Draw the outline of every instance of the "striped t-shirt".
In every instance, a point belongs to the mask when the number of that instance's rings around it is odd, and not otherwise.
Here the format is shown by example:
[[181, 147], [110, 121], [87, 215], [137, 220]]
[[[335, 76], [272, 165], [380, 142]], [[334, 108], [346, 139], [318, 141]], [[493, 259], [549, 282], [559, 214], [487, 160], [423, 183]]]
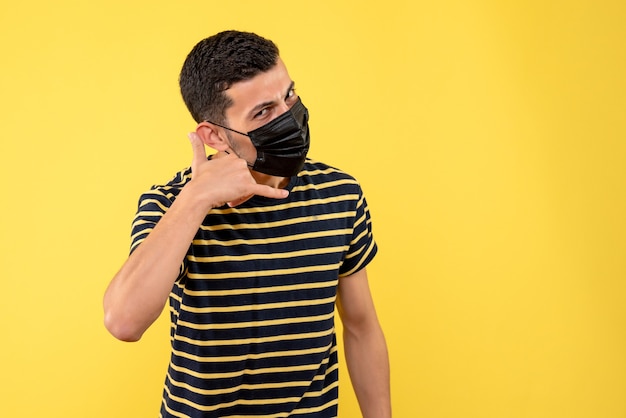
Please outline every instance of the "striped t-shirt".
[[[377, 248], [372, 236], [371, 223], [366, 201], [356, 180], [344, 172], [308, 159], [302, 171], [290, 180], [288, 198], [278, 200], [256, 196], [235, 208], [225, 206], [211, 210], [205, 218], [188, 251], [170, 296], [171, 334], [172, 354], [165, 381], [161, 411], [161, 417], [336, 417], [338, 397], [338, 365], [334, 318], [334, 310], [338, 280], [365, 267], [375, 255]], [[191, 177], [188, 169], [178, 173], [167, 185], [154, 187], [140, 197], [138, 212], [133, 223], [131, 252], [143, 241]]]

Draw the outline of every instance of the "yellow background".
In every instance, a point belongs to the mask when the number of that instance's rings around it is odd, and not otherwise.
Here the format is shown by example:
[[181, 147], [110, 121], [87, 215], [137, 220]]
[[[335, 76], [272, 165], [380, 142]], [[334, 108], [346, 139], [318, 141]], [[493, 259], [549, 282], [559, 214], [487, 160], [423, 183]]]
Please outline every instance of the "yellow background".
[[[191, 153], [185, 134], [195, 127], [178, 94], [177, 75], [184, 58], [197, 41], [222, 29], [252, 30], [276, 41], [311, 115], [312, 156], [358, 176], [368, 197], [380, 252], [369, 271], [392, 362], [393, 407], [396, 417], [458, 418], [527, 418], [626, 417], [626, 80], [626, 8], [623, 1], [450, 1], [125, 1], [2, 1], [0, 8], [0, 168], [2, 177], [0, 263], [2, 283], [0, 415], [10, 417], [156, 417], [168, 355], [167, 322], [163, 316], [138, 344], [116, 342], [102, 327], [101, 297], [107, 283], [127, 256], [130, 224], [139, 193], [189, 164]], [[340, 417], [354, 418], [359, 410], [343, 371]]]

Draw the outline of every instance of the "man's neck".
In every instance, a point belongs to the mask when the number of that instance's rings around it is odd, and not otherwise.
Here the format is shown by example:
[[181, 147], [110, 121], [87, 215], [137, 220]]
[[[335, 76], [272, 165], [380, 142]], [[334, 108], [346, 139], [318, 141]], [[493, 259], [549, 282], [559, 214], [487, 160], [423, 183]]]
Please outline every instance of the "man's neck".
[[253, 177], [258, 184], [268, 185], [275, 188], [285, 188], [289, 183], [290, 179], [287, 177], [281, 177], [273, 176], [255, 171], [254, 170], [250, 170]]

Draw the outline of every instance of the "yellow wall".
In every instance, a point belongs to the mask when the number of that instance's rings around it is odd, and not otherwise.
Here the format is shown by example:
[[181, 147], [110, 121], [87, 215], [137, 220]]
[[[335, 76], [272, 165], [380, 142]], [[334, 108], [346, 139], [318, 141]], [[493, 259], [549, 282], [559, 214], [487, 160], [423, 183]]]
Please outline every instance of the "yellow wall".
[[[189, 1], [4, 1], [0, 7], [0, 168], [2, 177], [0, 271], [3, 284], [0, 400], [3, 417], [156, 417], [168, 353], [167, 324], [163, 317], [136, 345], [117, 342], [101, 326], [101, 295], [127, 254], [129, 227], [139, 193], [188, 164], [191, 154], [185, 132], [195, 128], [177, 92], [177, 75], [185, 55], [198, 40], [220, 30], [234, 28], [255, 31], [276, 41], [311, 115], [312, 156], [348, 170], [361, 180], [371, 207], [380, 253], [369, 272], [391, 353], [395, 417], [557, 418], [626, 417], [626, 82], [626, 10], [623, 1], [496, 1]], [[341, 418], [355, 417], [358, 409], [344, 373]]]

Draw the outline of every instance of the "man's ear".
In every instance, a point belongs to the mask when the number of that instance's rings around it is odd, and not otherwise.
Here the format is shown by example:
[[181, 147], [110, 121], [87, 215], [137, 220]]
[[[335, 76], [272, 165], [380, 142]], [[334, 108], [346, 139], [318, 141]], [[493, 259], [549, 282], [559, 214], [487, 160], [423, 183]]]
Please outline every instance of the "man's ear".
[[230, 149], [229, 144], [220, 135], [220, 128], [217, 126], [208, 122], [202, 122], [196, 127], [196, 132], [203, 142], [204, 144], [217, 151], [226, 151]]

